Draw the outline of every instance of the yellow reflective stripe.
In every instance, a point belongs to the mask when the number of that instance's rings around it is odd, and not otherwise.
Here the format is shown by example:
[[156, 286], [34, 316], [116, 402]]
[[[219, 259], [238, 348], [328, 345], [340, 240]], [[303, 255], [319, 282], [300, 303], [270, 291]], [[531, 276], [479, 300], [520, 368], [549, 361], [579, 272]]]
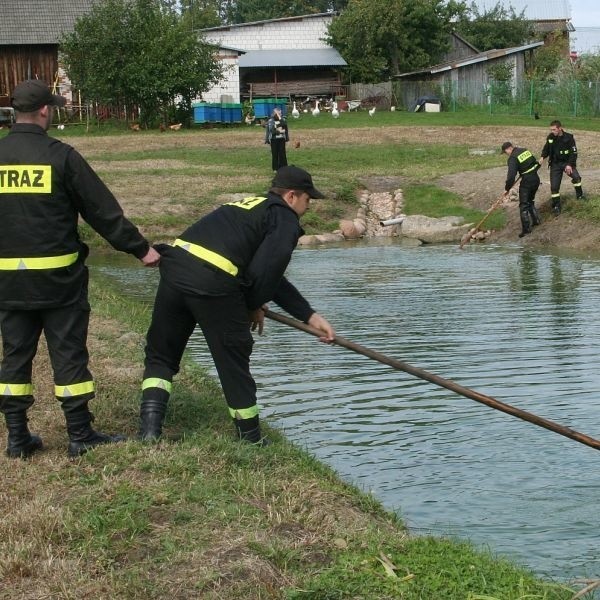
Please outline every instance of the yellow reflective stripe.
[[12, 383], [8, 383], [2, 382], [0, 385], [0, 395], [9, 396], [18, 396], [33, 395], [33, 384], [29, 383], [20, 384]]
[[234, 276], [238, 274], [238, 268], [230, 261], [226, 258], [218, 254], [199, 245], [179, 239], [176, 239], [173, 245], [180, 247], [197, 257]]
[[40, 257], [12, 258], [0, 258], [0, 270], [38, 270], [59, 268], [68, 266], [76, 262], [78, 256], [78, 252], [60, 256]]
[[55, 392], [55, 396], [61, 398], [65, 398], [84, 394], [89, 393], [93, 393], [95, 389], [95, 385], [93, 380], [84, 382], [71, 384], [62, 386], [63, 385], [54, 385]]
[[553, 198], [560, 197], [560, 193], [553, 193], [555, 194], [551, 194], [551, 198]]
[[232, 418], [237, 420], [242, 419], [247, 419], [252, 418], [259, 415], [259, 408], [257, 404], [253, 406], [245, 409], [236, 409], [229, 407], [229, 412]]
[[52, 169], [51, 165], [0, 165], [0, 194], [22, 194], [26, 193], [39, 194], [48, 194], [52, 193]]
[[233, 206], [244, 209], [249, 210], [253, 208], [267, 199], [266, 197], [248, 197], [240, 201], [230, 202], [224, 204], [228, 205]]
[[525, 171], [522, 173], [523, 175], [533, 171], [538, 168], [539, 164], [538, 166], [537, 164], [535, 165], [526, 171]]
[[582, 186], [582, 182], [578, 182], [580, 183], [574, 183], [573, 186], [576, 187], [580, 187]]
[[158, 378], [148, 378], [142, 381], [142, 390], [150, 388], [158, 388], [167, 391], [170, 395], [172, 387], [172, 383], [170, 381]]

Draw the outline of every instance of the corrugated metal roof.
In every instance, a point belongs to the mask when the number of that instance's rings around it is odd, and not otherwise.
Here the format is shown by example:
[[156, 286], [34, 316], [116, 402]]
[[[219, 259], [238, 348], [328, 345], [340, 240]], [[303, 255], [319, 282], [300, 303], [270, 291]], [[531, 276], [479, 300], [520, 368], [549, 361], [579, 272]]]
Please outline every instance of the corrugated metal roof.
[[533, 21], [560, 20], [571, 20], [571, 8], [568, 0], [472, 0], [472, 3], [476, 5], [480, 13], [487, 12], [493, 9], [498, 4], [508, 10], [512, 7], [517, 15], [524, 11], [524, 15], [525, 19]]
[[480, 62], [484, 62], [493, 59], [532, 49], [541, 46], [545, 43], [541, 41], [522, 46], [503, 49], [496, 49], [465, 57], [462, 59], [436, 65], [420, 70], [399, 74], [397, 78], [420, 74], [433, 74], [463, 67]]
[[93, 4], [99, 0], [0, 0], [0, 13], [1, 17], [0, 36], [0, 45], [56, 44], [63, 34], [72, 31], [74, 24], [78, 18], [90, 12]]
[[347, 66], [346, 62], [334, 48], [322, 48], [322, 49], [258, 50], [249, 51], [239, 58], [239, 68], [255, 67], [294, 67], [317, 66]]

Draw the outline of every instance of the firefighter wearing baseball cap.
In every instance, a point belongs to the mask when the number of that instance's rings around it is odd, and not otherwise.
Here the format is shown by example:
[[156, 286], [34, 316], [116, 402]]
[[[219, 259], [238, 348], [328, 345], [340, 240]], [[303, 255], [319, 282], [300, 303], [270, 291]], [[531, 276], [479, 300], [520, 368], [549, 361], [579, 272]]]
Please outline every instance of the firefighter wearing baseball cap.
[[261, 434], [255, 384], [249, 366], [253, 344], [252, 331], [262, 333], [265, 303], [272, 300], [293, 316], [324, 332], [321, 341], [332, 342], [335, 334], [331, 325], [315, 311], [297, 289], [283, 276], [302, 231], [298, 220], [308, 209], [310, 199], [325, 197], [314, 186], [310, 173], [295, 166], [285, 166], [278, 169], [266, 196], [249, 197], [241, 201], [224, 204], [192, 225], [170, 246], [161, 246], [161, 276], [147, 338], [140, 418], [140, 439], [154, 440], [160, 437], [174, 376], [178, 371], [185, 347], [196, 325], [200, 326], [216, 367], [231, 417], [241, 440], [264, 445], [265, 441]]
[[54, 108], [65, 106], [65, 98], [52, 93], [44, 81], [30, 80], [17, 85], [10, 99], [17, 119], [8, 136], [0, 141], [0, 218], [3, 224], [0, 240], [0, 324], [3, 346], [3, 356], [0, 371], [0, 411], [4, 414], [8, 430], [8, 457], [27, 457], [43, 447], [41, 438], [30, 432], [27, 423], [27, 411], [33, 403], [32, 364], [40, 336], [44, 331], [54, 375], [54, 392], [64, 411], [69, 439], [68, 454], [75, 457], [95, 446], [125, 439], [95, 431], [91, 425], [93, 418], [87, 404], [94, 396], [94, 380], [88, 368], [87, 335], [90, 309], [88, 301], [88, 271], [85, 265], [88, 249], [78, 235], [78, 219], [79, 215], [118, 250], [133, 254], [146, 265], [156, 265], [160, 257], [132, 223], [126, 219], [116, 199], [78, 152], [68, 145], [47, 135]]
[[522, 230], [519, 237], [529, 234], [533, 227], [541, 223], [540, 217], [535, 205], [535, 196], [540, 185], [540, 179], [538, 173], [540, 165], [534, 155], [528, 149], [517, 147], [507, 141], [502, 144], [501, 152], [508, 155], [507, 165], [508, 169], [505, 187], [506, 196], [515, 183], [518, 174], [520, 176], [519, 193], [519, 207]]

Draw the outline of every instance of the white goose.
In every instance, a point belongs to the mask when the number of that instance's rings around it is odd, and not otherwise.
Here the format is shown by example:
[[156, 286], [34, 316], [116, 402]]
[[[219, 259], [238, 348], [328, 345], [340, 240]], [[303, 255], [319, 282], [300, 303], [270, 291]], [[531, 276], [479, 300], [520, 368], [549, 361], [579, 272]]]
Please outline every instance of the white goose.
[[315, 103], [315, 107], [316, 108], [312, 109], [312, 115], [316, 117], [317, 116], [320, 114], [319, 104], [319, 100], [316, 100]]
[[292, 115], [295, 119], [299, 118], [300, 114], [297, 108], [296, 103], [294, 100], [293, 104]]
[[338, 105], [337, 102], [333, 102], [332, 105], [332, 109], [331, 114], [333, 118], [338, 118], [340, 114], [338, 109]]
[[373, 106], [368, 112], [370, 117], [374, 116], [374, 115], [376, 111], [376, 106]]

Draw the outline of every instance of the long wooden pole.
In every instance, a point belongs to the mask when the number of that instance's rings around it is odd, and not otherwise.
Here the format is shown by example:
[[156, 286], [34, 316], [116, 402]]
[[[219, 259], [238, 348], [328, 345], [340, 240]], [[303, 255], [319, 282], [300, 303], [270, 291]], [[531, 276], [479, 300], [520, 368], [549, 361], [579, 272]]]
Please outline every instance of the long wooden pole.
[[[468, 243], [473, 235], [477, 232], [493, 211], [501, 205], [506, 196], [502, 195], [496, 200], [492, 204], [482, 219], [462, 237], [459, 246], [461, 250], [467, 242]], [[521, 175], [518, 175], [511, 187], [509, 191], [513, 189], [519, 181], [521, 179]]]
[[[439, 386], [445, 388], [495, 409], [552, 431], [595, 449], [600, 450], [600, 441], [570, 428], [502, 402], [490, 396], [486, 395], [424, 370], [352, 342], [340, 336], [336, 336], [333, 343], [392, 367], [410, 374]], [[317, 337], [322, 337], [323, 333], [316, 329], [299, 321], [271, 311], [266, 309], [265, 316], [275, 321], [288, 325]]]

